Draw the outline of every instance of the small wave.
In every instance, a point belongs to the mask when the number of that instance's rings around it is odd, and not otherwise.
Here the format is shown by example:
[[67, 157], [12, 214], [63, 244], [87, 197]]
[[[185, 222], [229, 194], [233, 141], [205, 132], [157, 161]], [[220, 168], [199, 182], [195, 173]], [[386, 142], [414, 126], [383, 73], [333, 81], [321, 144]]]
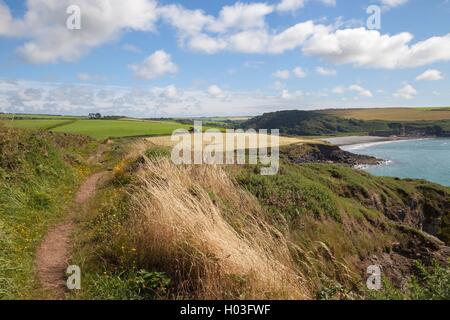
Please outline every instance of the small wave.
[[409, 141], [407, 140], [390, 140], [388, 141], [372, 142], [368, 143], [364, 143], [346, 146], [340, 148], [346, 151], [349, 151], [361, 149], [368, 148], [379, 145], [387, 144], [397, 142]]
[[351, 151], [368, 148], [380, 145], [395, 143], [405, 142], [416, 141], [431, 140], [434, 138], [419, 138], [417, 139], [404, 139], [392, 140], [373, 142], [363, 143], [345, 146], [342, 146], [341, 149], [345, 151]]
[[360, 170], [367, 170], [373, 167], [383, 166], [387, 166], [392, 164], [395, 163], [391, 160], [385, 160], [381, 162], [382, 163], [371, 165], [363, 164], [355, 165], [354, 168]]

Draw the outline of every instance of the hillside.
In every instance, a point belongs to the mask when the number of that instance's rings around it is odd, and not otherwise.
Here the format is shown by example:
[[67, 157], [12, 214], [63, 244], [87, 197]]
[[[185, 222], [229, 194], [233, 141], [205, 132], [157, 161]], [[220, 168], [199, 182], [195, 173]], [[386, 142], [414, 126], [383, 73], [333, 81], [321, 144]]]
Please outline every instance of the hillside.
[[376, 135], [425, 135], [450, 136], [450, 120], [434, 121], [410, 121], [406, 122], [379, 120], [361, 120], [336, 116], [332, 112], [324, 111], [308, 111], [290, 110], [267, 113], [244, 122], [241, 126], [244, 128], [265, 129], [280, 129], [281, 134], [308, 136], [365, 134]]
[[172, 121], [155, 121], [134, 119], [134, 120], [126, 118], [118, 120], [116, 119], [112, 120], [107, 117], [101, 120], [91, 120], [79, 118], [73, 118], [62, 116], [53, 116], [49, 118], [41, 117], [32, 118], [32, 114], [27, 117], [23, 116], [15, 120], [0, 117], [0, 125], [13, 128], [30, 129], [43, 129], [54, 132], [85, 135], [98, 140], [121, 137], [132, 137], [153, 136], [170, 135], [174, 130], [183, 128], [187, 130], [192, 126]]
[[280, 129], [280, 133], [294, 135], [315, 136], [341, 134], [349, 134], [379, 130], [388, 130], [386, 123], [377, 121], [367, 122], [359, 120], [345, 119], [334, 116], [322, 114], [318, 112], [306, 111], [292, 110], [290, 111], [282, 111], [270, 113], [266, 113], [261, 116], [256, 117], [244, 122], [242, 126], [246, 128], [263, 129]]
[[84, 160], [96, 147], [95, 143], [87, 137], [61, 134], [57, 135], [42, 131], [33, 131], [4, 128], [0, 127], [0, 282], [0, 299], [34, 298], [46, 296], [35, 276], [34, 261], [36, 249], [49, 228], [63, 216], [67, 205], [71, 200], [78, 185], [91, 169]]
[[329, 115], [336, 116], [349, 119], [368, 120], [402, 121], [431, 121], [450, 120], [450, 107], [443, 107], [441, 108], [378, 108], [332, 109], [320, 111], [319, 112]]
[[142, 139], [110, 141], [94, 165], [87, 162], [99, 145], [95, 140], [76, 135], [3, 128], [0, 132], [0, 243], [3, 249], [0, 253], [0, 297], [5, 298], [52, 298], [52, 293], [43, 289], [36, 275], [36, 250], [47, 232], [63, 220], [78, 187], [92, 172], [106, 172], [103, 185], [90, 195], [91, 199], [73, 213], [76, 222], [70, 243], [70, 264], [79, 265], [83, 271], [82, 290], [67, 293], [67, 298], [76, 299], [368, 299], [376, 297], [364, 288], [366, 266], [382, 264], [385, 288], [376, 298], [441, 299], [450, 297], [450, 281], [447, 264], [450, 254], [450, 189], [426, 181], [376, 177], [350, 167], [359, 162], [372, 163], [378, 159], [357, 156], [323, 144], [294, 144], [282, 147], [280, 172], [275, 176], [260, 176], [258, 166], [176, 166], [170, 160], [170, 148], [158, 147]]
[[[450, 239], [450, 189], [423, 181], [379, 178], [338, 163], [302, 163], [296, 160], [317, 149], [313, 146], [292, 146], [283, 148], [280, 174], [271, 177], [260, 176], [256, 167], [175, 166], [170, 162], [168, 149], [141, 143], [131, 148], [129, 155], [114, 168], [114, 176], [94, 201], [98, 205], [83, 219], [77, 238], [77, 255], [72, 262], [82, 266], [86, 273], [85, 290], [73, 296], [77, 298], [126, 299], [330, 299], [372, 298], [364, 288], [365, 267], [374, 264], [382, 264], [387, 291], [379, 294], [408, 298], [416, 296], [443, 298], [450, 296], [450, 284], [446, 269], [438, 265], [430, 270], [433, 260], [444, 266], [450, 255], [448, 246]], [[419, 276], [419, 267], [434, 280], [443, 284], [428, 291], [431, 284]], [[413, 287], [414, 280], [421, 284]], [[329, 156], [324, 152], [324, 160]]]

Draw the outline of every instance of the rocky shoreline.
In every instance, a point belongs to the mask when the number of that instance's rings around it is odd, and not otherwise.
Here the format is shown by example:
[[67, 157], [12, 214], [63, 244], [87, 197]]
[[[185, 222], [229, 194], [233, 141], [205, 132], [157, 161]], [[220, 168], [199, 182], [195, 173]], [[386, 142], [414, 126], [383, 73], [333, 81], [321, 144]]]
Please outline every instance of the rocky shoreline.
[[368, 165], [378, 165], [383, 163], [386, 161], [370, 156], [356, 154], [340, 149], [338, 146], [321, 144], [316, 144], [314, 145], [293, 145], [285, 147], [281, 151], [281, 156], [289, 162], [298, 164], [305, 163], [332, 163], [341, 164], [353, 167], [356, 167]]

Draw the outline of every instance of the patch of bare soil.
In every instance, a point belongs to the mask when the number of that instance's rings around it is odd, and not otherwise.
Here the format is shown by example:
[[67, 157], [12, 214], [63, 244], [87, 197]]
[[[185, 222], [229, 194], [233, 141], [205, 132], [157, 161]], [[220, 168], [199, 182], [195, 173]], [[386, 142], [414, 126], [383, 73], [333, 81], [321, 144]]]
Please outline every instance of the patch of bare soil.
[[[65, 274], [70, 256], [70, 241], [72, 233], [75, 227], [75, 222], [72, 214], [69, 215], [65, 222], [64, 222], [50, 230], [44, 239], [37, 251], [36, 260], [36, 269], [43, 288], [53, 293], [56, 299], [64, 299], [66, 291]], [[85, 204], [95, 193], [100, 180], [105, 176], [106, 172], [101, 172], [93, 175], [88, 178], [79, 189], [75, 198], [75, 209]]]

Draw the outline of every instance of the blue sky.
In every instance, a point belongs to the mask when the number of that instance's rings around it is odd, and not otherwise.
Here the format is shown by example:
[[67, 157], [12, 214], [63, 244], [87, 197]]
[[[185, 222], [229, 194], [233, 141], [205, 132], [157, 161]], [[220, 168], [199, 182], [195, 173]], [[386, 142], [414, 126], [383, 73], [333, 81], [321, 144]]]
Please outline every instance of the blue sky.
[[[15, 112], [77, 114], [99, 111], [105, 114], [118, 114], [147, 117], [162, 116], [253, 115], [275, 110], [359, 107], [421, 106], [450, 106], [450, 4], [448, 0], [293, 0], [236, 2], [192, 0], [188, 1], [118, 0], [0, 0], [0, 112]], [[69, 16], [65, 10], [74, 3], [80, 8], [81, 30], [69, 30], [65, 24]], [[381, 29], [369, 30], [366, 22], [369, 16], [365, 10], [371, 5], [377, 5], [381, 11]]]

